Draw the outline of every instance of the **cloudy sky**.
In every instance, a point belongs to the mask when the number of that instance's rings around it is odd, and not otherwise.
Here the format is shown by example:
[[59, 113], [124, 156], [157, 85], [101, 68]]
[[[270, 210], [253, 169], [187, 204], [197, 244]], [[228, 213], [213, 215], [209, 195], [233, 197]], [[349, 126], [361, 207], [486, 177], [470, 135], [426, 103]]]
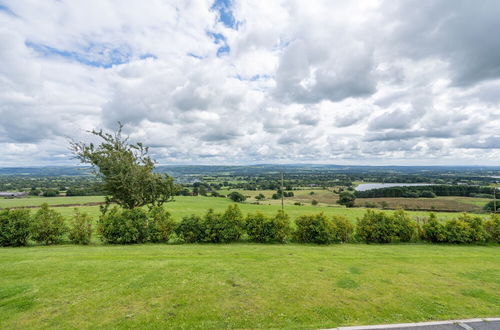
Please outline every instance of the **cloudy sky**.
[[155, 158], [162, 164], [331, 163], [336, 164], [426, 164], [469, 164], [500, 165], [500, 1], [418, 0], [412, 1], [320, 1], [146, 0], [0, 0], [0, 166], [76, 164], [68, 151], [68, 138], [90, 141], [92, 137], [85, 131], [94, 128], [115, 129], [119, 120], [132, 139], [152, 146]]

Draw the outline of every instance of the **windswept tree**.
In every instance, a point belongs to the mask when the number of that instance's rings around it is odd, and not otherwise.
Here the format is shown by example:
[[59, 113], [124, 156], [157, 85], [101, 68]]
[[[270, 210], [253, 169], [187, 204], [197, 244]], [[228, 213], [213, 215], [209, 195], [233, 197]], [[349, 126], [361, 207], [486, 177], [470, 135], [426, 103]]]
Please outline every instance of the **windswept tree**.
[[156, 163], [148, 154], [148, 148], [141, 143], [130, 144], [127, 137], [122, 137], [123, 124], [119, 123], [119, 129], [113, 133], [107, 133], [102, 130], [93, 130], [88, 132], [101, 139], [99, 144], [70, 141], [71, 149], [74, 154], [82, 163], [91, 165], [95, 173], [102, 182], [102, 189], [106, 195], [105, 206], [102, 210], [105, 214], [110, 203], [116, 203], [126, 209], [131, 209], [147, 205], [151, 207], [160, 206], [166, 202], [171, 201], [176, 189], [171, 177], [153, 172]]

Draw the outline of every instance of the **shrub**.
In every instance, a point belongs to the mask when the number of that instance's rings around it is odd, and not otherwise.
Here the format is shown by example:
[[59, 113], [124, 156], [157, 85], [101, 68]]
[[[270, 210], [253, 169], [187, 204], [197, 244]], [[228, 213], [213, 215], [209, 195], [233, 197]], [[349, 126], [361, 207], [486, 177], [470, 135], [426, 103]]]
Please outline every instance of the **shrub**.
[[90, 243], [91, 239], [92, 231], [92, 221], [88, 214], [84, 213], [80, 213], [78, 209], [75, 208], [75, 214], [69, 232], [69, 238], [73, 243], [86, 245]]
[[200, 216], [194, 215], [184, 217], [177, 227], [176, 226], [175, 232], [180, 239], [187, 243], [194, 243], [203, 241], [205, 238], [205, 232], [203, 222]]
[[236, 205], [230, 205], [223, 214], [214, 213], [212, 209], [209, 210], [205, 216], [203, 222], [207, 241], [215, 243], [223, 243], [237, 241], [243, 233], [244, 223], [243, 216], [238, 206]]
[[428, 220], [423, 224], [422, 229], [422, 239], [430, 242], [437, 243], [446, 241], [446, 231], [443, 224], [438, 221], [435, 214], [431, 213]]
[[356, 199], [355, 195], [351, 192], [347, 191], [344, 191], [339, 194], [339, 198], [337, 202], [338, 204], [343, 205], [347, 207], [354, 207], [355, 203], [355, 199]]
[[490, 201], [485, 205], [483, 209], [488, 212], [495, 213], [499, 213], [500, 211], [500, 202], [496, 201], [497, 200], [493, 200], [491, 201]]
[[466, 222], [462, 220], [456, 219], [451, 219], [445, 224], [446, 242], [453, 243], [468, 243], [472, 242], [472, 231], [470, 225]]
[[357, 235], [359, 239], [367, 243], [387, 243], [400, 241], [405, 242], [409, 241], [414, 235], [416, 231], [416, 225], [403, 210], [397, 211], [392, 215], [387, 214], [383, 212], [376, 212], [368, 209], [362, 219], [358, 219], [357, 230]]
[[113, 244], [132, 244], [146, 242], [148, 238], [148, 214], [142, 208], [125, 209], [121, 210], [115, 206], [111, 210], [100, 217], [98, 225], [98, 232], [102, 239], [107, 242]]
[[416, 226], [415, 222], [411, 220], [407, 213], [402, 210], [397, 210], [392, 216], [394, 222], [395, 230], [395, 234], [396, 240], [403, 242], [409, 242], [415, 235], [417, 226]]
[[49, 208], [45, 202], [38, 211], [34, 215], [31, 222], [30, 227], [31, 236], [36, 242], [46, 244], [56, 244], [62, 241], [63, 236], [67, 230], [63, 216], [59, 213]]
[[291, 232], [290, 221], [288, 216], [281, 210], [279, 210], [276, 216], [272, 218], [267, 217], [259, 212], [255, 214], [248, 214], [246, 221], [246, 230], [250, 240], [257, 242], [262, 242], [266, 243], [271, 242], [275, 242], [284, 243], [289, 237]]
[[332, 221], [335, 227], [336, 237], [335, 241], [341, 242], [345, 243], [350, 241], [353, 233], [353, 225], [348, 221], [346, 217], [342, 216], [333, 216]]
[[170, 235], [174, 232], [176, 225], [169, 212], [165, 211], [164, 207], [158, 206], [151, 208], [148, 214], [148, 228], [149, 240], [152, 242], [168, 242]]
[[435, 198], [436, 196], [436, 194], [434, 192], [426, 190], [427, 191], [423, 191], [420, 193], [420, 197], [425, 198]]
[[11, 210], [7, 209], [7, 210], [0, 211], [0, 246], [22, 246], [27, 245], [27, 241], [29, 237], [30, 233], [30, 212], [27, 210]]
[[297, 228], [295, 234], [295, 238], [298, 242], [303, 243], [328, 244], [335, 242], [337, 238], [335, 227], [334, 223], [329, 219], [322, 213], [316, 215], [302, 216], [296, 220], [296, 224]]
[[318, 201], [314, 199], [311, 201], [312, 206], [313, 205], [314, 206], [318, 205]]
[[473, 216], [463, 213], [458, 219], [465, 222], [470, 226], [470, 238], [471, 242], [481, 243], [487, 241], [488, 237], [488, 233], [486, 232], [482, 218], [478, 216]]
[[494, 242], [500, 243], [500, 215], [492, 215], [490, 219], [485, 222], [484, 226], [490, 240]]
[[238, 192], [234, 191], [227, 195], [228, 198], [235, 202], [242, 202], [246, 200], [246, 197], [242, 194]]

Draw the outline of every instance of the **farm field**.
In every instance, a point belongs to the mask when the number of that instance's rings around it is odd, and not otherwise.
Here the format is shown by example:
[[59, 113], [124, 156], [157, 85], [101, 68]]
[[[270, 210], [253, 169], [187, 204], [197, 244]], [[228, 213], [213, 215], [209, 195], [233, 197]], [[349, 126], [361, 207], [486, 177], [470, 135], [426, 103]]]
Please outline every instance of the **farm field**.
[[500, 250], [494, 246], [373, 245], [340, 245], [326, 246], [239, 244], [217, 245], [201, 245], [70, 246], [56, 246], [0, 249], [0, 328], [20, 329], [49, 328], [174, 328], [181, 329], [204, 328], [321, 328], [349, 325], [405, 322], [498, 316], [500, 312]]
[[450, 211], [471, 212], [481, 212], [485, 204], [492, 199], [451, 196], [441, 196], [434, 198], [360, 198], [356, 200], [356, 206], [363, 206], [370, 203], [375, 204], [378, 206], [385, 202], [389, 208], [417, 209]]
[[[210, 207], [217, 211], [223, 211], [228, 205], [235, 204], [227, 198], [206, 197], [200, 196], [176, 196], [174, 202], [165, 203], [165, 208], [170, 212], [175, 219], [179, 220], [184, 216], [192, 214], [203, 215]], [[366, 212], [366, 208], [345, 208], [338, 205], [333, 205], [321, 204], [314, 206], [306, 204], [300, 206], [293, 205], [294, 201], [286, 198], [285, 212], [293, 219], [305, 214], [324, 212], [327, 216], [336, 215], [343, 215], [353, 222], [360, 217]], [[44, 203], [51, 205], [72, 204], [84, 204], [89, 203], [102, 202], [105, 198], [97, 196], [85, 196], [81, 197], [42, 197], [22, 199], [0, 199], [0, 208], [15, 207], [38, 206]], [[281, 208], [280, 201], [270, 200], [266, 200], [259, 203], [261, 204], [242, 203], [238, 204], [241, 209], [244, 213], [250, 213], [261, 212], [267, 215], [273, 215]], [[78, 206], [79, 209], [88, 213], [96, 219], [99, 215], [99, 206]], [[68, 207], [55, 207], [56, 210], [66, 216], [72, 216], [75, 206]], [[427, 217], [430, 212], [424, 211], [409, 211], [408, 213], [414, 217]], [[457, 215], [456, 213], [444, 212], [435, 212], [438, 218], [450, 218]]]

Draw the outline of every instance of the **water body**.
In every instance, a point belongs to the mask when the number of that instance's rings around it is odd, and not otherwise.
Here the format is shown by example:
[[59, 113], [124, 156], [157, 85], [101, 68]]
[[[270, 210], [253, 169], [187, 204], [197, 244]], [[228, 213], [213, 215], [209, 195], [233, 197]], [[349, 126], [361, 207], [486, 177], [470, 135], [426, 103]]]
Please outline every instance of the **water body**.
[[365, 191], [373, 189], [386, 188], [390, 187], [409, 186], [426, 186], [433, 185], [435, 184], [425, 183], [369, 183], [365, 184], [361, 184], [359, 185], [354, 189], [357, 191]]

